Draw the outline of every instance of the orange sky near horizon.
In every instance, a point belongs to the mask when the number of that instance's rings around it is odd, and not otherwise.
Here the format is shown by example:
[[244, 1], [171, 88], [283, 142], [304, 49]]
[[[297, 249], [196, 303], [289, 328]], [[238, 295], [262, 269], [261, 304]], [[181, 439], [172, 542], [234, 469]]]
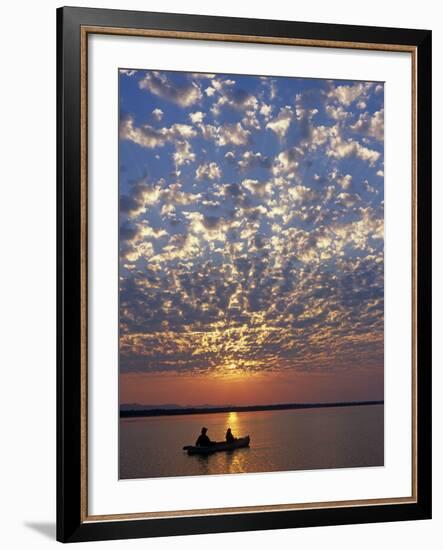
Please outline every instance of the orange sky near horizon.
[[172, 374], [159, 375], [140, 373], [123, 373], [120, 378], [120, 404], [134, 403], [151, 405], [172, 404], [196, 406], [205, 404], [218, 405], [260, 405], [293, 402], [325, 402], [383, 400], [384, 394], [382, 369], [361, 369], [358, 376], [349, 371], [326, 373], [261, 374], [231, 377], [191, 376]]

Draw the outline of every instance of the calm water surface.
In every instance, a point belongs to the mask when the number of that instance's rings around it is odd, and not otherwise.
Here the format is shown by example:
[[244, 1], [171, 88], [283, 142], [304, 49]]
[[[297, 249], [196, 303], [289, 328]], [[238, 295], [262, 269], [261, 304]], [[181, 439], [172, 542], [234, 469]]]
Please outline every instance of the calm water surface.
[[[204, 475], [355, 467], [380, 466], [384, 465], [384, 405], [349, 407], [318, 408], [299, 410], [220, 413], [120, 419], [120, 479], [171, 476]], [[251, 435], [251, 443], [249, 448], [217, 453], [207, 456], [189, 456], [181, 449], [185, 445], [194, 444], [202, 426], [207, 426], [209, 437], [214, 440], [223, 440], [227, 427], [231, 427], [235, 436]]]

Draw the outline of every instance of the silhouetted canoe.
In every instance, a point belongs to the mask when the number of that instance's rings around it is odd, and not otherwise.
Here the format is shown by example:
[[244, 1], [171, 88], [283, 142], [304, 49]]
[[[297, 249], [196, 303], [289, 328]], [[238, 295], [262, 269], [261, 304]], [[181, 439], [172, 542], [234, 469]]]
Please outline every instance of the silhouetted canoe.
[[182, 449], [187, 451], [188, 455], [196, 455], [194, 454], [207, 455], [221, 451], [227, 451], [234, 450], [240, 448], [248, 447], [250, 442], [250, 438], [249, 435], [242, 438], [238, 438], [234, 441], [230, 443], [225, 442], [215, 442], [215, 444], [208, 447], [194, 446], [186, 446]]

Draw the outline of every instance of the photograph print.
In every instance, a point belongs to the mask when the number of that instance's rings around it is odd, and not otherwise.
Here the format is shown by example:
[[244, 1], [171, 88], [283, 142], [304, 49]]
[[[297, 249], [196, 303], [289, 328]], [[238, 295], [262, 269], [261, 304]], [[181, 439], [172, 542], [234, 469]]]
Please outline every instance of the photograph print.
[[119, 478], [127, 479], [384, 466], [384, 82], [353, 81], [238, 74], [216, 74], [121, 68], [119, 72]]

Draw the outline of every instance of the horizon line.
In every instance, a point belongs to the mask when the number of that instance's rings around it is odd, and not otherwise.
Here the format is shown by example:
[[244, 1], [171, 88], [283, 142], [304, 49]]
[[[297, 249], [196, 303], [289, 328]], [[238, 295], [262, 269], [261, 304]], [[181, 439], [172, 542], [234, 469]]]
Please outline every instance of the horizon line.
[[120, 417], [151, 416], [166, 416], [192, 414], [198, 414], [224, 412], [251, 412], [271, 410], [283, 410], [309, 408], [336, 407], [373, 405], [379, 405], [384, 404], [384, 400], [347, 401], [335, 402], [311, 402], [303, 403], [297, 402], [257, 405], [206, 405], [185, 406], [177, 405], [176, 408], [162, 408], [162, 405], [154, 406], [147, 408], [121, 410], [122, 406], [134, 405], [143, 406], [136, 404], [124, 404], [120, 405], [119, 410]]

